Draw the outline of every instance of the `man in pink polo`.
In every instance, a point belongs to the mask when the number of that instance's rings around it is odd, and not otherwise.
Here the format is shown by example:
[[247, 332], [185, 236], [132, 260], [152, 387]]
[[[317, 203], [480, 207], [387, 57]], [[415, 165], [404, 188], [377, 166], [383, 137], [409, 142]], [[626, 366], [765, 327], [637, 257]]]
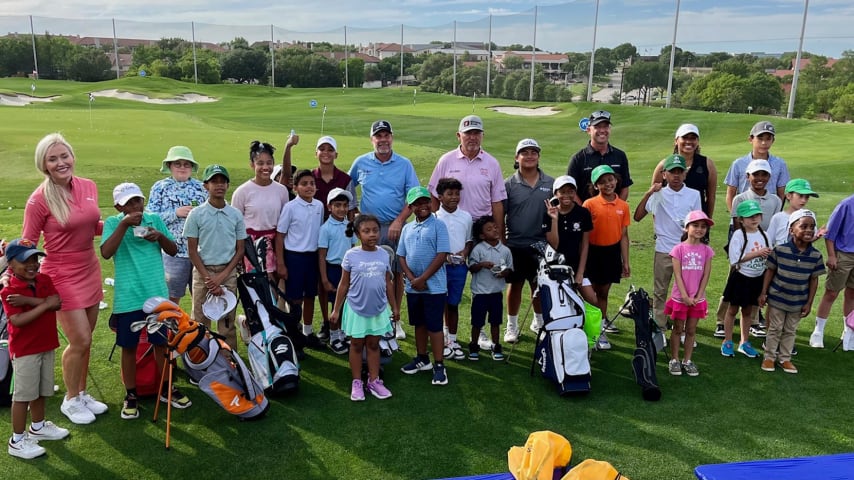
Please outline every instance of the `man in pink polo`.
[[500, 232], [504, 232], [504, 209], [503, 202], [507, 197], [501, 168], [497, 160], [481, 148], [484, 134], [482, 119], [475, 115], [470, 115], [463, 118], [460, 122], [457, 134], [460, 146], [442, 156], [435, 167], [427, 186], [431, 194], [433, 212], [439, 209], [436, 186], [441, 178], [455, 178], [462, 183], [461, 197], [458, 207], [471, 215], [474, 220], [486, 215], [492, 215], [495, 219]]

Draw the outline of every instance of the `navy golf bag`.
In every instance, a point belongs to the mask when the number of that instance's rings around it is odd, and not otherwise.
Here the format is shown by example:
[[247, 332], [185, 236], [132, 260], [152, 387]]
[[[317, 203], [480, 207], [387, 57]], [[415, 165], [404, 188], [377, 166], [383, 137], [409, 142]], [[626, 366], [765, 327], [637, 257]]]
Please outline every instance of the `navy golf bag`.
[[256, 379], [269, 394], [283, 395], [296, 392], [299, 387], [299, 350], [304, 345], [305, 339], [299, 325], [300, 309], [292, 307], [287, 311], [279, 309], [275, 302], [277, 288], [272, 285], [262, 264], [267, 245], [266, 239], [262, 238], [258, 241], [258, 249], [251, 240], [247, 239], [245, 249], [247, 259], [255, 267], [252, 271], [241, 274], [238, 280], [238, 292], [246, 317], [246, 327], [249, 331], [248, 352], [249, 361]]
[[632, 361], [633, 372], [637, 383], [642, 389], [642, 397], [648, 401], [658, 401], [661, 397], [661, 391], [658, 384], [655, 367], [657, 351], [663, 349], [666, 345], [655, 345], [654, 338], [663, 338], [655, 322], [652, 314], [651, 301], [646, 291], [642, 289], [635, 290], [633, 286], [626, 298], [626, 302], [620, 313], [634, 320], [635, 327], [636, 347]]
[[555, 383], [560, 395], [577, 394], [585, 394], [590, 391], [591, 371], [589, 360], [589, 346], [587, 336], [583, 329], [585, 313], [585, 304], [573, 287], [573, 272], [570, 266], [564, 264], [564, 257], [542, 241], [533, 246], [538, 252], [540, 261], [537, 276], [538, 287], [536, 294], [541, 302], [544, 322], [537, 337], [537, 345], [534, 355], [534, 364], [539, 364], [542, 375]]

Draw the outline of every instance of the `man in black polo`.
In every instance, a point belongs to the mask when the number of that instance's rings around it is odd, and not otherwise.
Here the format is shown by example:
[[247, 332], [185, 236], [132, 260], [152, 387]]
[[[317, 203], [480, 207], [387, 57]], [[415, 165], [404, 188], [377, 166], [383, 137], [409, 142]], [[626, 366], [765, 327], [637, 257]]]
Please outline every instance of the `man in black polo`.
[[567, 174], [575, 178], [578, 184], [577, 196], [579, 205], [596, 194], [591, 181], [591, 173], [594, 168], [600, 165], [609, 165], [617, 175], [618, 179], [617, 191], [620, 198], [626, 200], [629, 192], [629, 188], [633, 183], [630, 175], [628, 161], [625, 153], [621, 150], [610, 145], [609, 140], [611, 129], [611, 114], [603, 110], [593, 112], [590, 116], [587, 131], [590, 136], [590, 140], [587, 146], [572, 156], [569, 162]]

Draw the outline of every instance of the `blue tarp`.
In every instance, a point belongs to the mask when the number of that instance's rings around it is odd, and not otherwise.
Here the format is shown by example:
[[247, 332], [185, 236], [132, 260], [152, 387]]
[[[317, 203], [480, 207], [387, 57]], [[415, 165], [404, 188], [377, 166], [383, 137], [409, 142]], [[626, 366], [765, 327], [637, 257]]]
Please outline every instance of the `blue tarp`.
[[702, 465], [695, 468], [695, 475], [700, 480], [854, 480], [854, 452], [833, 455], [765, 460], [707, 465]]

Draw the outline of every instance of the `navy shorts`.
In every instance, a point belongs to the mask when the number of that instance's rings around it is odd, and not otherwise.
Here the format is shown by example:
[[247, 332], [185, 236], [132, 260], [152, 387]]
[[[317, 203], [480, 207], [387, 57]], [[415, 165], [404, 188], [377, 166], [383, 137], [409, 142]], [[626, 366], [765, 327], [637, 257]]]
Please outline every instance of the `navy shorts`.
[[471, 326], [477, 328], [482, 328], [485, 324], [488, 318], [489, 325], [499, 325], [502, 323], [503, 311], [503, 296], [502, 292], [487, 294], [477, 294], [473, 295], [471, 310]]
[[539, 264], [539, 260], [535, 250], [529, 247], [509, 247], [512, 255], [513, 263], [513, 267], [506, 279], [506, 283], [519, 283], [525, 281], [532, 282], [535, 280]]
[[419, 294], [407, 293], [407, 307], [409, 322], [413, 327], [425, 326], [430, 333], [443, 332], [443, 319], [447, 296], [446, 294]]
[[342, 266], [339, 264], [332, 264], [327, 262], [325, 267], [326, 269], [326, 274], [327, 278], [332, 285], [336, 287], [335, 291], [327, 293], [327, 299], [328, 303], [332, 303], [334, 305], [335, 300], [338, 286], [340, 282], [342, 275]]
[[288, 300], [293, 302], [308, 297], [313, 297], [317, 296], [317, 289], [319, 273], [318, 270], [318, 256], [317, 252], [299, 252], [285, 251], [285, 262], [288, 272], [288, 277], [285, 283], [285, 293]]
[[620, 248], [620, 242], [609, 246], [600, 246], [590, 245], [589, 247], [587, 264], [585, 274], [592, 284], [602, 285], [609, 284], [620, 283], [622, 272], [622, 258]]
[[457, 306], [461, 303], [463, 290], [466, 282], [468, 270], [467, 266], [463, 265], [445, 265], [448, 294], [447, 295], [447, 305]]
[[[122, 348], [135, 348], [139, 342], [141, 331], [132, 332], [130, 328], [132, 323], [143, 320], [147, 317], [147, 314], [141, 310], [123, 313], [113, 313], [109, 322], [111, 326], [115, 324], [116, 332], [116, 345]], [[159, 330], [148, 334], [148, 341], [153, 345], [166, 345], [168, 332], [165, 326], [161, 326]]]

